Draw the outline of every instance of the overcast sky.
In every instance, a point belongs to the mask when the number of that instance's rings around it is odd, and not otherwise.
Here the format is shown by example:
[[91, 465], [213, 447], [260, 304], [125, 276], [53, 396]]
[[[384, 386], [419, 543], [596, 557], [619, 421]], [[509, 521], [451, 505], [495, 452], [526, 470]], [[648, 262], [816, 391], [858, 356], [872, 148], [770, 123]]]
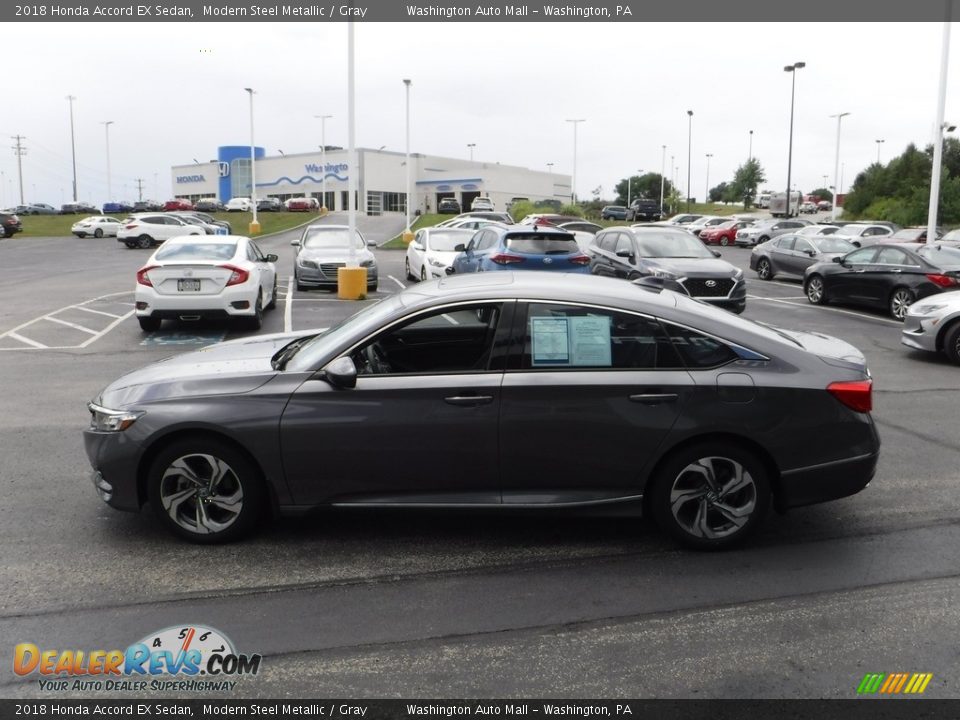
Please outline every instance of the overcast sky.
[[[578, 131], [577, 192], [585, 199], [598, 187], [610, 199], [616, 181], [639, 170], [659, 172], [664, 144], [668, 179], [672, 155], [681, 189], [687, 182], [687, 109], [693, 110], [691, 194], [703, 198], [709, 152], [711, 186], [728, 179], [748, 156], [749, 130], [753, 130], [753, 154], [764, 166], [770, 188], [786, 189], [791, 80], [783, 65], [806, 62], [797, 75], [792, 181], [802, 191], [833, 184], [836, 121], [827, 116], [844, 111], [841, 151], [844, 188], [877, 157], [877, 138], [884, 163], [910, 143], [930, 143], [935, 122], [942, 25], [845, 23], [774, 24], [412, 23], [356, 24], [357, 145], [404, 151], [404, 78], [411, 78], [411, 150], [415, 152], [467, 158], [467, 143], [476, 143], [474, 159], [570, 173], [573, 167], [573, 129], [567, 118], [585, 118]], [[170, 166], [215, 158], [218, 145], [249, 144], [248, 86], [255, 88], [256, 141], [271, 155], [312, 151], [320, 145], [320, 113], [335, 116], [327, 122], [327, 144], [347, 146], [347, 27], [345, 23], [26, 23], [8, 27], [3, 39], [4, 76], [0, 134], [26, 136], [23, 177], [25, 199], [58, 205], [72, 199], [68, 94], [73, 96], [80, 200], [106, 201], [105, 125], [110, 119], [110, 150], [114, 199], [136, 199], [136, 177], [145, 179], [144, 196], [164, 200], [171, 196]], [[11, 149], [0, 151], [0, 207], [18, 203], [16, 156]], [[960, 47], [950, 61], [946, 117], [960, 122]]]

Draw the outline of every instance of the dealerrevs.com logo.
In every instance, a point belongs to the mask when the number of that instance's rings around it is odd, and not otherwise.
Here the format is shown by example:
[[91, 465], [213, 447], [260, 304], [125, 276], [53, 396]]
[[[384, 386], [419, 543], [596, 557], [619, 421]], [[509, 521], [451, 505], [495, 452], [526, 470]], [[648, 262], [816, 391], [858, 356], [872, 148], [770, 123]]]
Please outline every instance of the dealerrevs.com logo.
[[239, 654], [230, 640], [216, 629], [199, 625], [169, 627], [151, 634], [122, 650], [42, 649], [32, 642], [19, 643], [15, 646], [13, 667], [15, 675], [26, 678], [37, 675], [40, 689], [46, 691], [159, 691], [215, 691], [234, 690], [239, 676], [257, 675], [263, 657], [259, 654]]

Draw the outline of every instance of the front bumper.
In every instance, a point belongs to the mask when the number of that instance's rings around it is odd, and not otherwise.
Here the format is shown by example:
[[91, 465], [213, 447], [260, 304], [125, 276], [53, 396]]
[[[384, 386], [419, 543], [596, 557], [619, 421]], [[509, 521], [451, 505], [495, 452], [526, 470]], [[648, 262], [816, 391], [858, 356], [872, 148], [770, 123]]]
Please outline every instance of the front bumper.
[[912, 315], [908, 313], [904, 320], [904, 324], [901, 336], [901, 343], [906, 346], [924, 351], [937, 352], [936, 340], [938, 327], [934, 324], [939, 318], [935, 316]]
[[137, 479], [137, 469], [141, 455], [141, 448], [125, 433], [111, 433], [99, 432], [88, 429], [84, 431], [84, 444], [86, 453], [92, 468], [90, 478], [100, 498], [107, 504], [116, 509], [128, 511], [138, 511], [143, 503], [139, 495]]
[[[325, 272], [320, 268], [311, 268], [298, 265], [296, 269], [296, 277], [299, 284], [307, 286], [320, 287], [329, 287], [336, 288], [338, 285], [338, 276], [337, 271], [338, 267], [330, 268]], [[378, 271], [377, 267], [367, 267], [367, 284], [372, 286], [378, 283]]]

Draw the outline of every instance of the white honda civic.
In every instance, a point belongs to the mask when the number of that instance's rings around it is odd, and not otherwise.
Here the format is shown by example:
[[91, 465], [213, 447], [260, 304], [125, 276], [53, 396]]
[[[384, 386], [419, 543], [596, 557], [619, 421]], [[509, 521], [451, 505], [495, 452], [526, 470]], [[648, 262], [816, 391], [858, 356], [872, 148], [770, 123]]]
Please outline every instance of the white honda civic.
[[274, 308], [277, 296], [276, 254], [264, 255], [255, 242], [245, 236], [223, 236], [182, 236], [169, 239], [157, 249], [136, 275], [135, 302], [138, 321], [144, 331], [158, 330], [163, 319], [188, 321], [221, 318], [241, 318], [250, 329], [260, 329], [263, 310]]

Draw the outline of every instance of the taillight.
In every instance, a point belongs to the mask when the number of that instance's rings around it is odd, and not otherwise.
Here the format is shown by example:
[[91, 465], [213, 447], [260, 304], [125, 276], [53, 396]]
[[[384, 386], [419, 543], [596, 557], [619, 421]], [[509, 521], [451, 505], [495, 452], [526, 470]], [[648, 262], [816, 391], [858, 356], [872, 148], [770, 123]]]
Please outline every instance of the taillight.
[[524, 262], [525, 259], [522, 257], [505, 253], [498, 253], [491, 256], [490, 260], [495, 263], [502, 265], [506, 265], [520, 263]]
[[590, 261], [589, 257], [583, 254], [578, 254], [568, 258], [570, 263], [581, 266], [585, 265], [589, 265]]
[[231, 270], [232, 273], [226, 284], [226, 286], [241, 284], [247, 281], [249, 277], [249, 271], [230, 265], [222, 265], [221, 268]]
[[159, 266], [145, 266], [137, 272], [136, 276], [137, 280], [137, 283], [149, 287], [153, 287], [153, 285], [147, 274], [150, 271], [157, 268]]
[[827, 390], [842, 403], [855, 411], [866, 413], [872, 411], [872, 380], [863, 380], [861, 381], [835, 382], [828, 385]]
[[125, 225], [124, 228], [130, 230], [135, 229], [139, 226], [136, 224], [128, 224], [130, 225]]
[[927, 279], [939, 287], [944, 288], [953, 287], [959, 284], [957, 279], [953, 277], [941, 274], [926, 274]]

